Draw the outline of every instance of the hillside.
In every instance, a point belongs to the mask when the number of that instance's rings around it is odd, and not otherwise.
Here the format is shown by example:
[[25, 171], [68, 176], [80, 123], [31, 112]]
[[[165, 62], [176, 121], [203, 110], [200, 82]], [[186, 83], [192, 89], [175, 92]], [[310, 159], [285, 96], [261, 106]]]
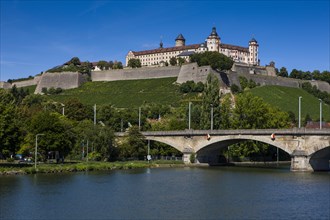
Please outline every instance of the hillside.
[[[50, 96], [56, 101], [62, 102], [65, 100], [72, 98], [77, 98], [83, 103], [88, 105], [101, 104], [112, 104], [117, 107], [124, 108], [136, 107], [140, 106], [144, 103], [155, 103], [176, 106], [185, 101], [198, 99], [195, 94], [185, 95], [179, 92], [179, 86], [175, 84], [176, 77], [172, 78], [137, 80], [116, 81], [108, 82], [88, 82], [82, 85], [80, 88], [67, 90], [60, 94]], [[314, 121], [319, 119], [319, 100], [315, 97], [301, 89], [295, 88], [276, 86], [262, 86], [249, 90], [251, 93], [264, 99], [268, 103], [279, 108], [284, 111], [292, 111], [298, 120], [298, 97], [302, 95], [302, 121], [305, 117], [308, 113]], [[328, 121], [330, 121], [330, 109], [329, 105], [323, 104], [323, 117]]]
[[83, 103], [88, 105], [101, 104], [112, 104], [117, 107], [126, 108], [140, 106], [145, 102], [150, 103], [168, 104], [175, 106], [179, 105], [181, 101], [192, 97], [192, 95], [186, 96], [179, 92], [179, 86], [175, 84], [176, 77], [172, 78], [153, 79], [141, 80], [129, 80], [123, 81], [101, 82], [88, 82], [84, 84], [79, 88], [75, 89], [66, 90], [62, 93], [58, 95], [53, 95], [52, 98], [57, 101], [62, 102], [65, 100], [72, 98], [78, 98]]
[[[286, 111], [292, 111], [298, 119], [298, 112], [299, 104], [298, 97], [302, 95], [301, 106], [301, 113], [302, 121], [308, 113], [314, 121], [319, 119], [319, 115], [320, 111], [319, 106], [319, 99], [301, 89], [295, 88], [276, 86], [264, 86], [258, 87], [249, 90], [251, 93], [264, 99], [264, 101], [274, 106], [278, 106], [281, 110]], [[330, 122], [330, 109], [329, 105], [323, 103], [322, 110], [323, 114], [323, 118]]]

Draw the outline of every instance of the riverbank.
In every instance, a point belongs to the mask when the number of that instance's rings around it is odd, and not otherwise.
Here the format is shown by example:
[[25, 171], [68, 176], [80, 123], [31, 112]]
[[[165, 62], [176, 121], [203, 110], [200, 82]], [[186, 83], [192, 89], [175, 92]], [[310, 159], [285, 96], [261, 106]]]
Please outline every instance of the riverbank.
[[127, 161], [125, 162], [79, 162], [59, 164], [38, 164], [36, 169], [34, 168], [34, 164], [24, 164], [6, 163], [0, 164], [0, 175], [21, 175], [25, 174], [48, 173], [53, 173], [74, 172], [95, 171], [106, 170], [127, 169], [144, 168], [167, 167], [180, 167], [187, 166], [181, 161], [153, 161], [149, 163], [146, 161]]
[[[181, 161], [165, 160], [159, 160], [157, 161], [152, 161], [149, 163], [146, 161], [137, 161], [115, 162], [69, 162], [62, 164], [51, 163], [49, 164], [38, 164], [36, 169], [34, 168], [34, 164], [5, 163], [0, 163], [0, 175], [23, 175], [27, 174], [48, 173], [80, 172], [92, 171], [117, 170], [125, 169], [148, 168], [157, 168], [180, 167], [201, 167], [210, 166], [207, 164], [185, 164]], [[290, 167], [290, 161], [280, 161], [279, 163], [275, 162], [237, 162], [218, 164], [210, 165], [213, 166], [230, 166], [258, 168], [267, 168]]]

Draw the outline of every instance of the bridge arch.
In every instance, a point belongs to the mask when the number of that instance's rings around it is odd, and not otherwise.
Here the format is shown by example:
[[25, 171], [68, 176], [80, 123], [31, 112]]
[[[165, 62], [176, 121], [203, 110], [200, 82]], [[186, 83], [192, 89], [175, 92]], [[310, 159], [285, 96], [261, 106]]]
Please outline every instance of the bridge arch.
[[330, 146], [326, 146], [328, 147], [322, 147], [320, 150], [316, 151], [309, 156], [309, 163], [314, 171], [329, 171], [330, 169]]
[[283, 142], [277, 140], [273, 140], [268, 136], [262, 136], [242, 135], [231, 135], [227, 136], [220, 136], [212, 137], [208, 140], [206, 139], [205, 141], [195, 148], [195, 151], [198, 152], [204, 149], [204, 148], [213, 147], [217, 145], [224, 145], [226, 146], [248, 140], [252, 140], [260, 142], [274, 146], [279, 148], [289, 154], [292, 154], [292, 149], [288, 145]]
[[224, 136], [216, 137], [212, 138], [205, 143], [205, 141], [204, 140], [204, 145], [201, 144], [196, 150], [197, 156], [197, 160], [202, 163], [218, 163], [219, 151], [221, 149], [234, 144], [249, 140], [253, 140], [258, 142], [267, 144], [278, 148], [289, 154], [293, 153], [292, 152], [288, 146], [279, 141], [273, 140], [269, 137], [263, 136], [249, 136], [243, 135], [241, 136]]
[[146, 138], [146, 140], [150, 140], [155, 141], [166, 144], [176, 149], [181, 152], [183, 151], [183, 147], [180, 145], [178, 145], [177, 141], [175, 139], [160, 137], [162, 136], [145, 136]]

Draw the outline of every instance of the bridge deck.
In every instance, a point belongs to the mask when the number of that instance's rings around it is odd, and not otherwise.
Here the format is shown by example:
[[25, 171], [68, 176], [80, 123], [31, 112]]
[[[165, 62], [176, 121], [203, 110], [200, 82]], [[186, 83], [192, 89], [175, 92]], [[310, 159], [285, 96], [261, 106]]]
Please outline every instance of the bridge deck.
[[[145, 136], [203, 136], [207, 134], [214, 135], [269, 135], [273, 134], [280, 135], [295, 135], [300, 136], [307, 135], [311, 135], [330, 136], [330, 129], [309, 129], [303, 128], [299, 129], [295, 128], [293, 129], [247, 129], [225, 130], [193, 130], [169, 131], [148, 131], [140, 132]], [[126, 132], [118, 132], [114, 134], [117, 136], [124, 136]]]

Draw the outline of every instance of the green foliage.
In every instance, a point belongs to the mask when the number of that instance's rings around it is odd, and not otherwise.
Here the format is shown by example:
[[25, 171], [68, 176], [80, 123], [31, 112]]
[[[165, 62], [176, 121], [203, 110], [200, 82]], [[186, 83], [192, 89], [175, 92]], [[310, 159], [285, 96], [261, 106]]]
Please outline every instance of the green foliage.
[[97, 65], [101, 70], [109, 70], [110, 66], [110, 64], [106, 61], [104, 61], [102, 60], [98, 62]]
[[10, 83], [19, 82], [29, 80], [34, 79], [34, 77], [30, 75], [29, 77], [25, 78], [12, 79], [8, 79], [7, 82]]
[[233, 94], [237, 94], [241, 92], [241, 91], [238, 85], [234, 84], [233, 83], [230, 87], [231, 91]]
[[128, 61], [128, 65], [126, 66], [133, 68], [140, 68], [141, 67], [141, 63], [140, 59], [133, 59], [135, 58], [131, 59]]
[[140, 159], [147, 155], [147, 151], [144, 137], [140, 132], [138, 127], [137, 126], [133, 126], [128, 130], [128, 134], [120, 148], [120, 157], [125, 158], [140, 158]]
[[92, 68], [92, 63], [88, 62], [89, 61], [84, 62], [80, 62], [80, 60], [78, 57], [74, 57], [69, 61], [64, 64], [65, 65], [60, 65], [46, 71], [51, 73], [54, 72], [81, 72], [79, 73], [90, 75]]
[[214, 52], [206, 51], [208, 52], [200, 53], [196, 53], [190, 56], [190, 62], [198, 62], [196, 63], [200, 66], [210, 65], [213, 68], [211, 69], [220, 70], [230, 70], [233, 64], [233, 60], [230, 58], [218, 52]]
[[180, 87], [180, 92], [183, 93], [189, 93], [196, 92], [198, 93], [203, 92], [204, 88], [204, 84], [202, 82], [198, 82], [197, 84], [193, 81], [188, 81], [186, 82], [181, 84]]
[[220, 106], [219, 81], [217, 77], [213, 74], [209, 74], [207, 77], [207, 81], [205, 85], [203, 94], [202, 98], [201, 117], [200, 115], [201, 120], [200, 122], [202, 130], [203, 129], [210, 129], [211, 113], [211, 109], [213, 109], [213, 128], [215, 129], [219, 129], [220, 127]]
[[177, 61], [176, 57], [171, 57], [170, 61], [169, 61], [171, 66], [176, 66], [177, 65]]
[[[248, 79], [242, 76], [239, 76], [240, 86], [241, 84], [241, 89], [244, 90], [247, 88], [251, 89], [257, 86], [257, 85], [252, 79], [248, 80]], [[235, 93], [237, 93], [236, 90]]]
[[323, 92], [318, 89], [315, 85], [313, 87], [310, 82], [305, 82], [303, 83], [302, 84], [302, 89], [303, 89], [309, 93], [320, 99], [325, 102], [325, 103], [330, 104], [330, 94], [324, 91]]
[[[279, 108], [283, 111], [287, 112], [292, 111], [297, 118], [298, 116], [298, 97], [302, 95], [301, 110], [301, 116], [308, 114], [315, 119], [319, 117], [319, 105], [320, 101], [315, 97], [306, 91], [302, 89], [285, 87], [275, 86], [261, 86], [263, 87], [258, 87], [250, 90], [251, 93], [262, 98], [266, 102], [273, 106], [277, 106]], [[330, 121], [330, 111], [329, 104], [323, 103], [323, 115], [326, 121]]]
[[89, 107], [83, 104], [76, 98], [73, 98], [65, 101], [64, 101], [66, 116], [68, 118], [74, 120], [80, 121], [86, 119], [91, 119], [93, 116], [92, 110], [93, 111], [92, 107]]
[[31, 122], [29, 127], [31, 132], [28, 137], [30, 144], [34, 143], [36, 133], [37, 134], [44, 134], [44, 136], [40, 137], [38, 141], [38, 147], [40, 152], [46, 160], [48, 151], [59, 151], [61, 155], [65, 156], [68, 155], [72, 148], [74, 143], [75, 135], [72, 130], [72, 126], [71, 122], [63, 118], [59, 114], [46, 111], [43, 112], [40, 112], [32, 117]]
[[123, 69], [123, 65], [122, 62], [119, 62], [115, 61], [112, 66], [112, 69]]
[[264, 102], [261, 98], [255, 96], [250, 93], [245, 93], [237, 96], [235, 106], [233, 118], [233, 128], [240, 129], [255, 129], [278, 128], [286, 128], [290, 125], [289, 121], [289, 117], [287, 113], [282, 112], [278, 109], [272, 107], [268, 104]]
[[196, 154], [194, 153], [193, 152], [190, 156], [190, 158], [189, 158], [191, 163], [195, 163], [196, 158]]
[[184, 58], [181, 57], [177, 58], [177, 59], [179, 66], [183, 66], [181, 65], [187, 62], [186, 61]]
[[282, 67], [278, 73], [277, 75], [283, 77], [288, 77], [288, 72], [286, 68], [284, 67]]
[[121, 107], [130, 108], [135, 107], [137, 108], [144, 103], [153, 103], [157, 104], [178, 106], [184, 97], [179, 91], [179, 86], [175, 84], [176, 78], [163, 78], [161, 79], [131, 80], [124, 81], [102, 82], [87, 82], [80, 87], [75, 89], [66, 90], [61, 93], [61, 95], [53, 95], [51, 98], [56, 101], [64, 103], [68, 99], [76, 98], [85, 105], [93, 105], [110, 104], [116, 107]]

